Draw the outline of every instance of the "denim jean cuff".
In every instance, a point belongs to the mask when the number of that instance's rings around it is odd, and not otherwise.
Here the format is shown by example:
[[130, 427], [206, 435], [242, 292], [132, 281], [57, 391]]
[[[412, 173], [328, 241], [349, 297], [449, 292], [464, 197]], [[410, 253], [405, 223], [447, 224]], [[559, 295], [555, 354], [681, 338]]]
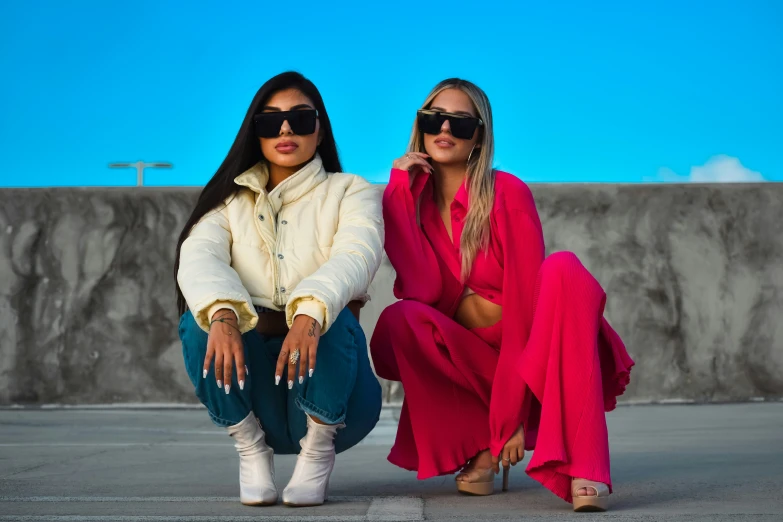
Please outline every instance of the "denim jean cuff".
[[316, 405], [299, 395], [295, 400], [295, 403], [298, 408], [307, 414], [318, 419], [327, 424], [333, 425], [334, 424], [343, 424], [346, 416], [345, 413], [338, 415], [333, 414], [316, 406]]
[[208, 410], [210, 418], [215, 425], [219, 427], [224, 428], [237, 424], [242, 421], [233, 422], [222, 418], [217, 416]]

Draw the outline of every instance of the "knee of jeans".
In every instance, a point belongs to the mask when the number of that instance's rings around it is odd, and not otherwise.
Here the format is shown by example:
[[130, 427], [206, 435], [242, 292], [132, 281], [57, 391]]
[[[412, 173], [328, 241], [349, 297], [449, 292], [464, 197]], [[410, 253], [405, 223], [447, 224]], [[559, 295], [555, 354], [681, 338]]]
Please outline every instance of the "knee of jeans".
[[366, 347], [366, 339], [359, 323], [351, 312], [346, 307], [333, 322], [329, 329], [321, 338], [319, 342], [319, 347], [324, 344], [332, 345], [333, 344], [342, 346], [351, 345], [349, 346], [364, 344]]
[[[350, 376], [355, 377], [358, 364], [361, 358], [360, 351], [366, 351], [367, 346], [362, 333], [352, 329], [342, 329], [333, 333], [331, 329], [318, 343], [316, 367], [316, 374], [320, 369], [329, 372], [337, 372], [344, 374], [346, 378]], [[318, 380], [326, 378], [322, 370]], [[334, 376], [329, 376], [328, 381], [334, 382]]]
[[342, 310], [334, 320], [329, 330], [332, 331], [332, 329], [341, 330], [354, 328], [354, 327], [359, 325], [358, 321], [351, 311], [347, 307]]

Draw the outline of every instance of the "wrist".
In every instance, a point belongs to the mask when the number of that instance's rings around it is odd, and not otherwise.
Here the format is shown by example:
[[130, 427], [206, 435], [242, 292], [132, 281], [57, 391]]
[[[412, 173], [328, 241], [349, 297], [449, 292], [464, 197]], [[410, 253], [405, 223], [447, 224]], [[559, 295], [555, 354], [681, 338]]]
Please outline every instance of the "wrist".
[[238, 333], [241, 337], [242, 333], [240, 330], [235, 316], [233, 318], [221, 318], [219, 314], [215, 314], [215, 318], [210, 322], [209, 326], [209, 330], [210, 336], [214, 330], [215, 324], [220, 324], [224, 325], [223, 328], [217, 328], [217, 331], [232, 336], [234, 331]]
[[321, 303], [313, 299], [308, 300], [301, 300], [295, 304], [292, 322], [296, 320], [298, 317], [303, 316], [307, 317], [310, 321], [315, 320], [318, 324], [320, 328], [323, 328], [326, 312], [326, 307]]
[[225, 301], [217, 301], [210, 306], [207, 310], [207, 318], [210, 322], [218, 318], [223, 318], [227, 320], [231, 319], [237, 321], [239, 317], [239, 313], [236, 307], [231, 302]]
[[221, 321], [222, 322], [228, 322], [236, 324], [238, 320], [236, 316], [232, 311], [228, 310], [221, 310], [212, 315], [211, 322]]

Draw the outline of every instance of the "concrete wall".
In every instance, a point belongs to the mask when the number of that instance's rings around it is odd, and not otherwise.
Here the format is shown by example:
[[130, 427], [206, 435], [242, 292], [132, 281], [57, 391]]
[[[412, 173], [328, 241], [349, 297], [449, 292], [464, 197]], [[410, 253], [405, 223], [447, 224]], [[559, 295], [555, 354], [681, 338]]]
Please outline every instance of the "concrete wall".
[[[569, 250], [576, 252], [609, 293], [606, 315], [623, 338], [637, 363], [624, 400], [692, 399], [708, 401], [783, 397], [783, 185], [628, 185], [538, 185], [533, 187], [544, 225], [548, 251]], [[193, 402], [192, 388], [183, 369], [177, 333], [172, 268], [175, 240], [198, 194], [194, 189], [100, 189], [0, 190], [0, 404], [143, 402]], [[392, 269], [386, 263], [372, 284], [373, 299], [363, 311], [362, 323], [369, 336], [380, 310], [391, 302]], [[385, 382], [390, 401], [401, 397], [400, 386]]]

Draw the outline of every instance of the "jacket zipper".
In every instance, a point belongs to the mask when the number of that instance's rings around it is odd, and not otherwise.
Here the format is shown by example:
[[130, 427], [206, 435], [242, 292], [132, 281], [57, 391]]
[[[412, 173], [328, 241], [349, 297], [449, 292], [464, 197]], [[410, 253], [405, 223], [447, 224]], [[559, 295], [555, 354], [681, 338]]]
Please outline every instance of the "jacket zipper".
[[[277, 253], [274, 251], [272, 252], [273, 280], [274, 287], [273, 294], [273, 302], [279, 307], [279, 267], [277, 263]], [[278, 226], [277, 222], [279, 218], [276, 216], [274, 224], [275, 240], [274, 249], [276, 251], [278, 242], [277, 233]], [[256, 225], [259, 233], [263, 241], [269, 246], [265, 238], [265, 234], [260, 229], [261, 225], [256, 221]], [[257, 201], [256, 206], [256, 215], [259, 215], [260, 209]]]
[[279, 215], [282, 209], [277, 212], [275, 219], [275, 250], [273, 253], [273, 261], [275, 281], [275, 305], [282, 306], [282, 299], [278, 299], [281, 297], [280, 286], [280, 271], [278, 253], [279, 255], [279, 244], [280, 240], [279, 235]]

